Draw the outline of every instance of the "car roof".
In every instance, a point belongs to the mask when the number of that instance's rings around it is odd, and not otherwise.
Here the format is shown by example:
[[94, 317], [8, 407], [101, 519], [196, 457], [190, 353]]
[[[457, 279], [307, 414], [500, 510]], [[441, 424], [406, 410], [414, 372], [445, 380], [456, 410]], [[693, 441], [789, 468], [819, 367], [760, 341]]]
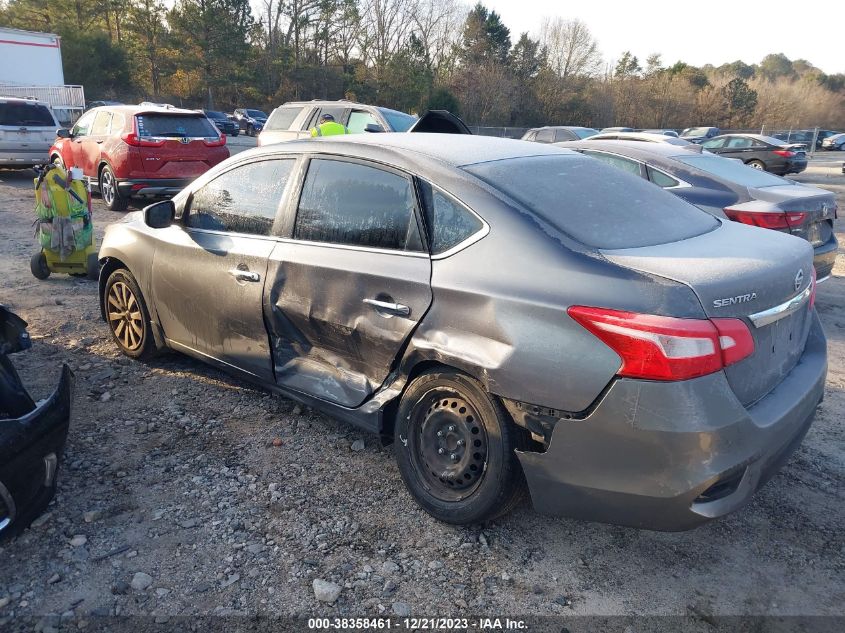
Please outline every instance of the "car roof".
[[152, 106], [130, 105], [120, 104], [122, 105], [113, 105], [99, 106], [95, 108], [91, 108], [88, 112], [99, 110], [106, 110], [119, 112], [127, 115], [146, 114], [166, 114], [189, 115], [197, 116], [203, 113], [195, 110], [181, 108]]
[[454, 167], [487, 162], [532, 156], [565, 155], [573, 153], [550, 144], [541, 144], [518, 140], [476, 135], [427, 133], [390, 133], [386, 134], [360, 134], [296, 140], [256, 148], [238, 155], [249, 156], [280, 152], [321, 152], [369, 158], [412, 169], [419, 158], [426, 158]]
[[32, 98], [19, 97], [11, 96], [5, 96], [0, 93], [0, 102], [9, 103], [9, 102], [16, 103], [21, 103], [37, 105], [41, 105], [50, 108], [49, 103]]
[[616, 136], [631, 139], [641, 139], [641, 141], [650, 141], [663, 144], [685, 145], [690, 143], [682, 143], [683, 139], [658, 133], [644, 132], [623, 132], [602, 132], [590, 138], [592, 141], [603, 140], [609, 136]]
[[530, 129], [533, 131], [536, 130], [551, 129], [555, 130], [558, 129], [575, 130], [596, 129], [584, 126], [572, 126], [560, 125], [558, 126], [544, 126]]
[[[603, 149], [610, 152], [616, 152], [620, 154], [644, 161], [654, 157], [663, 158], [672, 158], [680, 156], [686, 156], [699, 153], [697, 149], [693, 151], [683, 146], [670, 143], [651, 143], [639, 141], [607, 140], [599, 142], [589, 140], [571, 141], [552, 144], [563, 148], [574, 149], [586, 149], [599, 152]], [[690, 143], [690, 147], [701, 147]]]

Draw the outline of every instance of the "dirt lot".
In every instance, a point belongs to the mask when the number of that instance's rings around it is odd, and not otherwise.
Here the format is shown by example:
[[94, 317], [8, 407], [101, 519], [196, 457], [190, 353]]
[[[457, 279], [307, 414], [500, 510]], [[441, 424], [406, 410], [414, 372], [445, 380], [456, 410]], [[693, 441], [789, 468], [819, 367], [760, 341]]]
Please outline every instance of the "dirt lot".
[[[669, 614], [708, 617], [702, 614], [845, 614], [845, 486], [845, 255], [840, 254], [833, 277], [819, 288], [818, 306], [829, 340], [830, 364], [826, 398], [805, 443], [785, 468], [743, 511], [688, 533], [666, 534], [539, 516], [526, 503], [508, 517], [486, 526], [459, 529], [435, 522], [415, 506], [401, 484], [391, 450], [349, 426], [243, 384], [207, 366], [172, 353], [145, 365], [119, 356], [97, 311], [96, 283], [58, 275], [39, 283], [28, 271], [29, 256], [33, 251], [31, 173], [2, 171], [0, 177], [0, 299], [29, 322], [35, 348], [14, 358], [34, 396], [43, 398], [57, 382], [62, 361], [77, 372], [75, 412], [57, 497], [48, 514], [20, 537], [0, 547], [0, 630], [16, 616], [54, 614], [321, 614]], [[828, 157], [797, 178], [838, 191], [840, 209], [845, 210], [845, 177]], [[311, 585], [315, 577], [339, 584], [343, 589], [334, 606], [318, 602]], [[97, 232], [124, 216], [104, 210], [96, 199]], [[841, 244], [845, 244], [845, 219], [836, 226]]]

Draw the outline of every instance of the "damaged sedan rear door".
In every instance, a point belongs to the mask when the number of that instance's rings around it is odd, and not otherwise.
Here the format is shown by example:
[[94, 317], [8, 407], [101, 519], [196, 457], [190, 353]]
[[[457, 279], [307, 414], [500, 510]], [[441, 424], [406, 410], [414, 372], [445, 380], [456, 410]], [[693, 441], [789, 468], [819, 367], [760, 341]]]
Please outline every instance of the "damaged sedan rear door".
[[299, 200], [292, 203], [286, 235], [272, 252], [267, 272], [268, 318], [276, 382], [281, 387], [307, 394], [346, 407], [357, 407], [373, 394], [385, 381], [410, 336], [431, 304], [431, 261], [425, 246], [414, 181], [409, 175], [376, 163], [334, 156], [316, 156], [307, 161]]

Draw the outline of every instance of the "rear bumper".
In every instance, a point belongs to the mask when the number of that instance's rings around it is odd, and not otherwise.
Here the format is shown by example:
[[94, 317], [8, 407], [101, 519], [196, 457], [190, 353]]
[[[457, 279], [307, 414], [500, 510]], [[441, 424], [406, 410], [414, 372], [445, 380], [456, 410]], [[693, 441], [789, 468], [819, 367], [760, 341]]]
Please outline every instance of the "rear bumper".
[[[64, 365], [58, 387], [49, 398], [24, 415], [11, 419], [0, 419], [0, 540], [19, 533], [44, 511], [55, 493], [57, 472], [63, 453], [70, 423], [73, 376], [68, 367]], [[11, 378], [7, 372], [3, 378]]]
[[39, 164], [45, 164], [49, 162], [49, 146], [42, 149], [32, 149], [6, 150], [0, 151], [0, 166], [17, 166], [28, 167]]
[[[839, 246], [836, 236], [832, 235], [830, 240], [826, 243], [814, 248], [814, 266], [818, 280], [822, 280], [831, 275], [835, 262]], [[845, 174], [845, 167], [843, 167], [844, 172]]]
[[783, 382], [748, 410], [737, 401], [722, 372], [678, 383], [667, 383], [617, 379], [591, 414], [582, 420], [558, 420], [546, 453], [518, 452], [536, 510], [544, 513], [664, 531], [686, 530], [741, 508], [801, 444], [822, 398], [827, 368], [826, 341], [816, 314], [804, 354]]
[[185, 179], [138, 179], [120, 180], [118, 183], [118, 189], [122, 197], [146, 198], [167, 197], [172, 197], [178, 193], [194, 180], [194, 178], [189, 178]]

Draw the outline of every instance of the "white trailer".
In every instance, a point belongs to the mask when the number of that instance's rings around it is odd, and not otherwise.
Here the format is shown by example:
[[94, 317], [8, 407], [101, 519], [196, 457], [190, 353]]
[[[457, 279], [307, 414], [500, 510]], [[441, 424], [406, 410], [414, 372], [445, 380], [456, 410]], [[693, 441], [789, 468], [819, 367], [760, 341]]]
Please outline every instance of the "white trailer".
[[64, 123], [74, 120], [84, 110], [85, 104], [83, 86], [65, 86], [61, 53], [61, 39], [58, 35], [6, 28], [0, 28], [0, 96], [31, 97], [50, 104], [60, 122]]

